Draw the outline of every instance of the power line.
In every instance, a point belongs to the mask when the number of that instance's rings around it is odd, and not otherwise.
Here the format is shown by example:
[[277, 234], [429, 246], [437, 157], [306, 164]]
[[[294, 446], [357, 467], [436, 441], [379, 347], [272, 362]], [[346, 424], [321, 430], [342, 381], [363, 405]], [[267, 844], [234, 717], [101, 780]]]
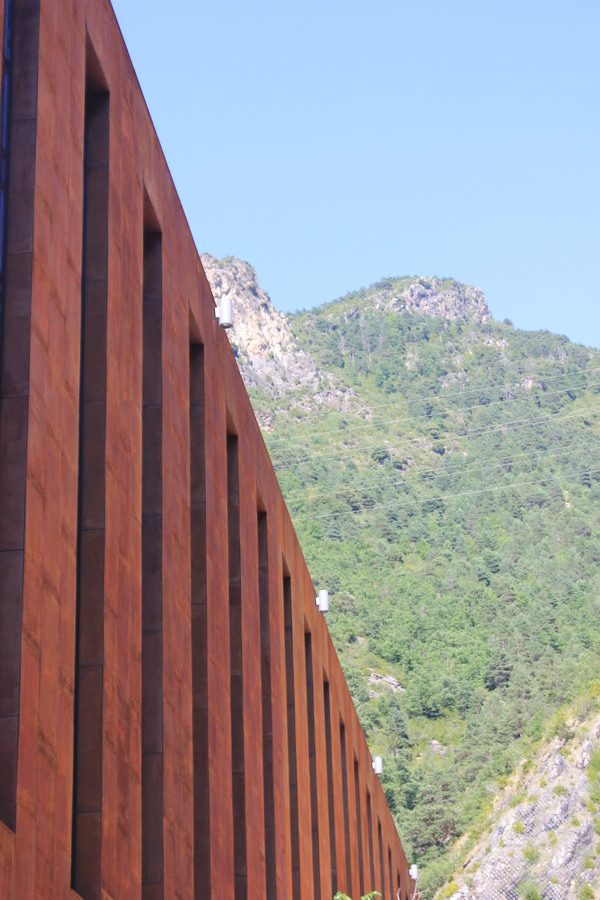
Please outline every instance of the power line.
[[[443, 398], [438, 394], [406, 400], [404, 399], [370, 407], [370, 411], [395, 408], [400, 404], [410, 405], [420, 403], [446, 401], [450, 398], [483, 393], [487, 390], [508, 390], [525, 386], [522, 380], [513, 382], [465, 390], [447, 394]], [[581, 378], [600, 371], [600, 367], [596, 367], [580, 373], [563, 373], [549, 376], [535, 375], [523, 376], [533, 380], [551, 381], [561, 378]], [[385, 422], [381, 423], [368, 422], [344, 428], [344, 433], [359, 428], [371, 426], [375, 424], [390, 424]], [[506, 400], [492, 401], [487, 404], [482, 403], [467, 407], [461, 407], [458, 409], [475, 409], [481, 406], [488, 406], [507, 402]], [[326, 435], [339, 432], [339, 428], [314, 432], [312, 436]], [[545, 396], [551, 396], [557, 393], [567, 392], [569, 387], [552, 392], [543, 391]], [[303, 421], [320, 418], [320, 414], [313, 417], [306, 417]], [[598, 386], [598, 382], [581, 387], [589, 388]], [[272, 452], [279, 448], [273, 447]], [[514, 399], [508, 402], [518, 402]], [[454, 407], [445, 407], [452, 410]]]
[[[522, 487], [528, 487], [540, 485], [545, 485], [547, 481], [571, 480], [586, 475], [590, 477], [600, 475], [600, 469], [591, 470], [586, 468], [574, 473], [557, 476], [547, 476], [536, 480], [508, 485], [499, 485], [487, 488], [483, 488], [453, 493], [447, 493], [421, 500], [406, 500], [406, 505], [418, 507], [440, 502], [445, 503], [450, 500], [462, 497], [516, 490]], [[403, 497], [397, 497], [388, 503], [374, 503], [357, 510], [341, 510], [314, 515], [306, 513], [294, 517], [294, 523], [299, 518], [301, 522], [305, 519], [312, 521], [328, 519], [351, 515], [355, 516], [363, 512], [378, 510], [389, 509], [406, 499]]]
[[[408, 486], [410, 482], [418, 480], [426, 482], [432, 482], [447, 477], [454, 478], [482, 471], [490, 471], [503, 468], [517, 460], [525, 458], [535, 461], [542, 456], [545, 460], [559, 458], [566, 455], [576, 457], [588, 452], [593, 448], [600, 447], [600, 440], [576, 450], [566, 447], [555, 453], [548, 453], [545, 449], [536, 453], [524, 452], [510, 456], [503, 457], [501, 461], [491, 465], [487, 464], [477, 465], [463, 463], [448, 467], [440, 471], [432, 468], [421, 470], [413, 473], [408, 472], [406, 477], [380, 485], [378, 489], [383, 490], [400, 485]], [[325, 497], [332, 497], [338, 494], [342, 494], [353, 489], [351, 484], [347, 483], [333, 490], [323, 490], [318, 487], [315, 499], [321, 500]], [[310, 488], [291, 492], [284, 492], [286, 503], [295, 497], [306, 496], [310, 492]], [[359, 493], [364, 489], [359, 485], [354, 489]], [[424, 477], [429, 473], [437, 473], [428, 478]]]
[[[588, 409], [569, 412], [561, 417], [556, 413], [536, 418], [527, 417], [506, 422], [500, 422], [492, 426], [469, 429], [461, 433], [445, 433], [446, 440], [462, 438], [469, 436], [480, 436], [499, 431], [515, 430], [521, 427], [528, 427], [542, 424], [546, 422], [561, 421], [578, 416], [589, 415]], [[412, 438], [407, 438], [404, 444], [393, 446], [380, 444], [373, 447], [373, 441], [347, 447], [341, 447], [326, 453], [318, 451], [313, 454], [305, 453], [301, 456], [292, 458], [280, 463], [273, 462], [277, 471], [312, 458], [323, 460], [349, 453], [357, 453], [373, 448], [373, 452], [377, 450], [384, 450], [388, 452], [400, 452], [406, 444], [422, 443], [426, 440], [422, 434]]]
[[[335, 429], [311, 432], [308, 438], [312, 441], [323, 436], [340, 433], [344, 435], [367, 428], [377, 429], [381, 426], [389, 426], [405, 422], [411, 422], [423, 418], [430, 419], [431, 413], [421, 413], [390, 420], [377, 422], [370, 421], [351, 426], [346, 426]], [[517, 403], [533, 399], [538, 395], [528, 395], [523, 397], [497, 400], [486, 403], [482, 402], [470, 406], [456, 407], [443, 406], [443, 411], [450, 413], [470, 412], [481, 408], [488, 409], [494, 406]], [[544, 392], [544, 398], [570, 392], [571, 388], [563, 388], [555, 391]], [[586, 389], [590, 389], [594, 387], [600, 387], [600, 382], [585, 385]], [[270, 452], [275, 453], [284, 448], [271, 447]], [[295, 442], [295, 447], [299, 444]], [[425, 400], [421, 402], [429, 402]]]
[[[533, 381], [553, 381], [560, 378], [577, 378], [600, 372], [600, 367], [596, 367], [577, 373], [573, 372], [565, 373], [558, 373], [554, 375], [545, 375], [541, 373], [530, 374], [526, 373], [522, 373], [522, 378], [527, 378]], [[481, 387], [462, 390], [453, 393], [445, 394], [444, 399], [455, 397], [461, 397], [466, 395], [480, 393], [485, 390], [508, 389], [515, 387], [524, 387], [523, 380], [497, 384], [492, 384], [487, 387]], [[440, 400], [440, 395], [438, 394], [428, 396], [399, 401], [408, 405], [422, 402]], [[391, 407], [396, 404], [391, 401], [387, 403], [371, 407], [372, 410], [383, 409]], [[319, 418], [318, 414], [315, 418]]]

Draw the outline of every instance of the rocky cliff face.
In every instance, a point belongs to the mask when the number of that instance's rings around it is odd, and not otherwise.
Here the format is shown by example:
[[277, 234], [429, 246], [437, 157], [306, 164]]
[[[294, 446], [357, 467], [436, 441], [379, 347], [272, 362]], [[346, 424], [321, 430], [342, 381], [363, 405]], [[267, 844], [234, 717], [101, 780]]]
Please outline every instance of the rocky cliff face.
[[600, 717], [586, 722], [569, 721], [533, 764], [522, 766], [510, 785], [496, 800], [495, 823], [474, 848], [454, 882], [436, 896], [456, 900], [517, 900], [524, 897], [534, 900], [576, 900], [597, 897], [600, 862], [598, 847], [600, 829], [598, 776], [600, 772]]
[[[228, 334], [244, 381], [251, 394], [253, 387], [268, 394], [277, 402], [287, 395], [294, 396], [299, 409], [307, 413], [315, 408], [333, 406], [340, 410], [353, 405], [353, 394], [338, 385], [332, 375], [323, 371], [314, 359], [296, 345], [288, 316], [274, 309], [269, 296], [259, 285], [255, 271], [249, 264], [233, 257], [218, 260], [208, 254], [203, 254], [201, 259], [214, 296], [217, 301], [224, 297], [232, 297], [234, 327]], [[256, 412], [262, 428], [270, 429], [275, 412], [271, 409]]]
[[269, 296], [258, 284], [256, 273], [249, 264], [232, 257], [219, 260], [205, 253], [201, 259], [216, 301], [229, 296], [232, 300], [235, 327], [228, 333], [247, 386], [257, 386], [271, 391], [275, 397], [279, 397], [292, 385], [299, 382], [315, 385], [318, 377], [318, 366], [303, 352], [298, 353], [286, 314], [275, 311]]
[[[369, 410], [363, 408], [353, 390], [337, 382], [333, 374], [322, 369], [314, 358], [298, 346], [291, 325], [292, 317], [274, 309], [269, 296], [259, 285], [255, 270], [247, 263], [233, 257], [218, 259], [203, 253], [202, 262], [215, 299], [230, 297], [233, 305], [234, 327], [228, 334], [244, 381], [251, 395], [254, 389], [270, 396], [276, 403], [266, 410], [264, 400], [257, 414], [262, 427], [268, 429], [272, 426], [277, 406], [287, 397], [302, 414], [320, 409], [350, 410], [363, 417], [370, 416]], [[359, 293], [361, 307], [352, 305], [352, 294], [347, 299], [346, 321], [368, 309], [410, 312], [425, 316], [484, 323], [492, 317], [481, 291], [450, 279], [426, 278], [386, 279]]]

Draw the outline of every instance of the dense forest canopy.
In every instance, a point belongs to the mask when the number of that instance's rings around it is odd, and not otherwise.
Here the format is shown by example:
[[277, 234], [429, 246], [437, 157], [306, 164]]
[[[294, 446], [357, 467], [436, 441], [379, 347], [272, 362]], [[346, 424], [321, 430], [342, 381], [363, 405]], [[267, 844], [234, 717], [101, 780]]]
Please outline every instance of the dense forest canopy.
[[[543, 737], [552, 713], [584, 694], [600, 670], [600, 353], [548, 332], [523, 333], [486, 315], [482, 294], [475, 297], [476, 313], [399, 308], [388, 297], [407, 296], [407, 279], [390, 279], [324, 306], [287, 317], [299, 352], [314, 360], [320, 398], [335, 384], [337, 402], [310, 403], [318, 391], [298, 381], [279, 397], [257, 386], [249, 388], [255, 408], [273, 424], [265, 437], [315, 585], [330, 590], [328, 623], [373, 752], [384, 756], [383, 785], [410, 862], [420, 864], [426, 897], [444, 880], [447, 849], [484, 811], [490, 797], [528, 748]], [[397, 688], [368, 681], [373, 672], [388, 675]], [[461, 297], [470, 291], [450, 281], [435, 281]]]

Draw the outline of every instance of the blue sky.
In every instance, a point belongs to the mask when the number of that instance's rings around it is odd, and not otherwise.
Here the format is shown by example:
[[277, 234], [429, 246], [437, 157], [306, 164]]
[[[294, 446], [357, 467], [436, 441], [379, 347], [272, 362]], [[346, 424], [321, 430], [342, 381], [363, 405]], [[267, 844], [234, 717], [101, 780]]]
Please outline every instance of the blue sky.
[[390, 275], [447, 275], [482, 288], [495, 318], [509, 317], [520, 328], [545, 328], [600, 348], [600, 4], [595, 0], [370, 0], [320, 0], [188, 2], [114, 0], [113, 4], [199, 251], [238, 256], [251, 263], [277, 308], [289, 310], [316, 305]]

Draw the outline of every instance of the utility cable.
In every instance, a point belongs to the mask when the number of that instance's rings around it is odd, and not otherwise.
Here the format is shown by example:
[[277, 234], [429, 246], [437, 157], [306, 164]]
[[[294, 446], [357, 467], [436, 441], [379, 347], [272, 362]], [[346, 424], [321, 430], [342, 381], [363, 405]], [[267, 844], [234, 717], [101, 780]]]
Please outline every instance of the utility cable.
[[475, 489], [453, 493], [447, 493], [417, 501], [408, 499], [406, 502], [405, 497], [396, 497], [386, 504], [374, 502], [370, 505], [365, 505], [357, 510], [348, 509], [313, 515], [306, 513], [293, 516], [294, 521], [310, 521], [337, 518], [341, 516], [354, 516], [367, 511], [391, 509], [392, 505], [396, 505], [405, 501], [405, 505], [419, 507], [434, 503], [442, 503], [462, 497], [516, 490], [522, 487], [528, 487], [540, 485], [544, 485], [549, 481], [557, 482], [575, 479], [584, 475], [591, 476], [600, 475], [600, 469], [591, 470], [586, 468], [574, 473], [566, 473], [561, 476], [546, 476], [536, 480], [506, 485], [501, 485], [485, 488]]
[[[383, 491], [399, 485], [407, 485], [414, 481], [429, 483], [444, 478], [458, 478], [478, 472], [505, 468], [507, 465], [511, 465], [517, 460], [525, 458], [532, 461], [542, 458], [546, 460], [559, 458], [566, 455], [577, 457], [588, 452], [592, 449], [600, 447], [600, 440], [576, 450], [566, 447], [555, 453], [548, 453], [545, 449], [536, 453], [525, 452], [505, 457], [499, 462], [493, 464], [475, 465], [463, 463], [448, 467], [440, 471], [431, 468], [413, 472], [408, 471], [405, 478], [381, 484], [377, 486], [379, 490]], [[314, 499], [320, 502], [324, 498], [341, 494], [353, 489], [351, 483], [346, 483], [333, 490], [323, 490], [316, 485], [316, 495]], [[297, 497], [306, 497], [310, 492], [310, 487], [290, 492], [283, 491], [286, 503]], [[356, 489], [357, 493], [366, 490], [359, 485]], [[433, 473], [429, 478], [424, 476]]]
[[[369, 428], [376, 429], [406, 422], [413, 422], [420, 419], [431, 419], [431, 413], [421, 413], [389, 420], [376, 422], [371, 421], [363, 422], [353, 426], [344, 426], [329, 430], [311, 432], [306, 438], [314, 443], [314, 439], [333, 434], [340, 434], [345, 436], [358, 430]], [[469, 412], [482, 408], [486, 410], [499, 405], [518, 403], [528, 400], [535, 400], [538, 394], [530, 394], [522, 397], [515, 397], [487, 402], [483, 402], [469, 406], [457, 407], [445, 406], [441, 411], [447, 414]], [[567, 394], [574, 388], [563, 388], [555, 391], [544, 392], [544, 398], [555, 396], [562, 394]], [[271, 454], [287, 449], [284, 447], [271, 446]], [[586, 389], [600, 387], [600, 381], [586, 385]], [[295, 446], [301, 445], [310, 446], [305, 442], [294, 442]], [[433, 420], [434, 425], [437, 420]]]
[[[470, 436], [478, 437], [498, 431], [516, 430], [521, 427], [528, 427], [549, 422], [561, 421], [578, 416], [589, 415], [589, 410], [583, 409], [570, 412], [561, 416], [556, 413], [535, 418], [529, 417], [501, 422], [491, 426], [485, 427], [480, 426], [453, 434], [448, 432], [443, 436], [446, 440], [462, 438]], [[372, 441], [362, 444], [339, 448], [325, 453], [318, 451], [313, 454], [305, 453], [301, 457], [297, 457], [278, 463], [273, 459], [273, 464], [276, 471], [286, 468], [296, 463], [304, 462], [312, 458], [322, 460], [348, 453], [358, 453], [372, 448], [372, 453], [377, 450], [398, 452], [403, 450], [406, 444], [423, 443], [427, 440], [422, 434], [408, 439], [402, 444], [398, 445], [373, 445]]]
[[[473, 394], [479, 394], [494, 390], [508, 390], [512, 388], [526, 388], [522, 380], [513, 382], [474, 388], [443, 395], [438, 394], [409, 399], [403, 399], [388, 403], [369, 407], [370, 411], [385, 409], [392, 409], [400, 404], [410, 405], [418, 403], [446, 401], [454, 397], [458, 398]], [[563, 373], [549, 376], [535, 375], [523, 376], [533, 380], [551, 381], [560, 378], [581, 378], [600, 372], [600, 367], [596, 367], [580, 373]], [[476, 404], [472, 407], [465, 407], [465, 409], [476, 408], [481, 405], [488, 406], [499, 401], [493, 401], [488, 404]], [[330, 429], [332, 430], [317, 432], [321, 434], [337, 433], [340, 429]], [[303, 421], [320, 418], [320, 414], [312, 417], [306, 417]], [[555, 393], [562, 393], [563, 389], [557, 392], [544, 392], [545, 396]], [[597, 386], [597, 383], [579, 388]], [[538, 385], [535, 389], [539, 390], [542, 387]], [[362, 424], [350, 427], [362, 427]], [[499, 402], [515, 402], [503, 400]], [[527, 390], [534, 390], [533, 386]], [[365, 424], [374, 424], [370, 422]]]

